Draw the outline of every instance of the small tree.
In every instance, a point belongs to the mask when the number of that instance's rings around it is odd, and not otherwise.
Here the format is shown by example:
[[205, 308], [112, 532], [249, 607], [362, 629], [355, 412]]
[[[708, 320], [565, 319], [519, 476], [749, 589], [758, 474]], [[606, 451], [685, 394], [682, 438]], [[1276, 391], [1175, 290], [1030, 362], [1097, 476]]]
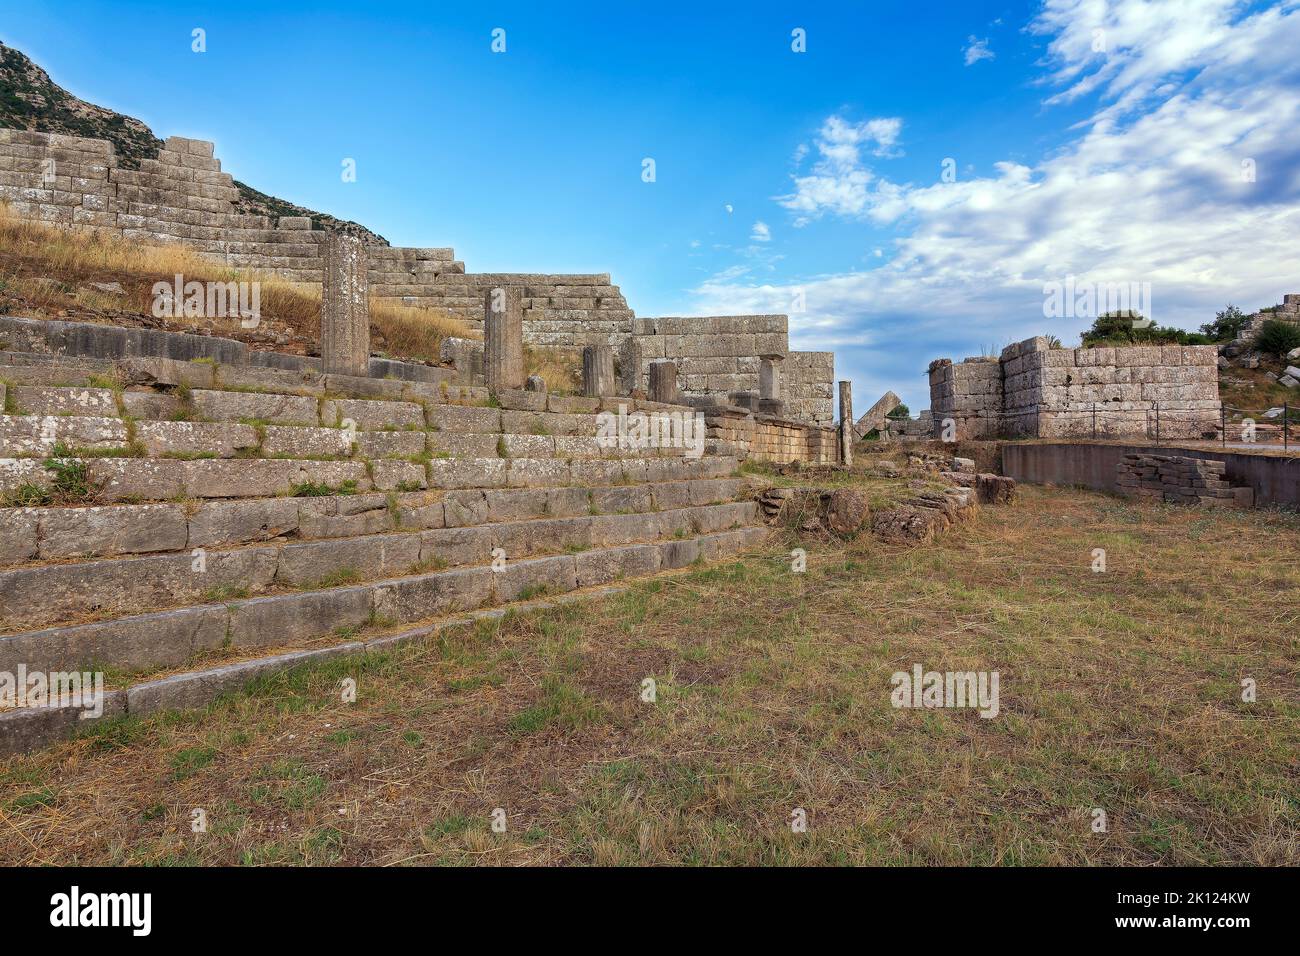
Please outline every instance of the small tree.
[[905, 403], [901, 403], [887, 414], [887, 418], [898, 419], [905, 419], [910, 418], [910, 410]]
[[1236, 305], [1228, 304], [1224, 309], [1217, 312], [1213, 322], [1201, 326], [1201, 332], [1215, 341], [1227, 341], [1235, 339], [1245, 324], [1247, 318]]

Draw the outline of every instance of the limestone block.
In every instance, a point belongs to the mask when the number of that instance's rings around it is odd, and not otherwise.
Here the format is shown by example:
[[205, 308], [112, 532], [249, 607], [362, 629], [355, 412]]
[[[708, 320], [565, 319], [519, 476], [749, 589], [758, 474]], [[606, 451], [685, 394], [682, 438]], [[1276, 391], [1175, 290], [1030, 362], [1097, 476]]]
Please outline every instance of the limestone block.
[[[290, 534], [299, 528], [299, 499], [262, 499], [243, 501], [218, 501], [204, 503], [188, 521], [188, 539], [183, 546], [189, 549], [217, 547], [272, 539]], [[324, 499], [310, 499], [316, 505]], [[149, 507], [176, 507], [172, 506], [144, 506]]]
[[587, 587], [605, 584], [625, 578], [641, 576], [656, 573], [660, 566], [660, 548], [653, 544], [646, 544], [594, 551], [581, 552], [575, 555], [577, 587]]
[[322, 407], [321, 420], [326, 425], [337, 426], [350, 419], [361, 429], [382, 429], [387, 427], [404, 428], [408, 427], [424, 429], [424, 412], [421, 406], [411, 403], [388, 401], [374, 401], [354, 399], [326, 400]]
[[499, 433], [502, 429], [502, 412], [496, 408], [441, 405], [429, 405], [427, 412], [427, 422], [431, 429], [447, 432], [460, 432]]
[[50, 386], [28, 386], [18, 385], [13, 388], [13, 399], [21, 413], [28, 415], [48, 416], [63, 415], [76, 415], [100, 417], [117, 417], [117, 407], [112, 390], [103, 388], [65, 388]]
[[660, 553], [660, 565], [662, 569], [673, 569], [686, 567], [696, 562], [700, 557], [700, 549], [698, 540], [694, 538], [666, 541], [658, 545]]
[[535, 459], [521, 459], [509, 459], [507, 483], [510, 487], [542, 487], [570, 483], [571, 477], [570, 464], [562, 459], [549, 458]]
[[372, 462], [371, 466], [374, 488], [380, 491], [390, 491], [399, 489], [406, 491], [428, 488], [424, 466], [408, 462], [383, 459], [379, 459]]
[[257, 420], [277, 424], [302, 425], [319, 425], [317, 403], [314, 398], [279, 394], [215, 391], [196, 389], [191, 393], [194, 410], [204, 418], [219, 421]]
[[171, 453], [210, 453], [223, 458], [233, 457], [237, 452], [251, 450], [259, 445], [256, 430], [248, 425], [222, 422], [216, 423], [153, 421], [141, 421], [136, 424], [136, 436], [144, 445], [148, 455], [158, 457]]
[[374, 534], [379, 532], [395, 530], [396, 525], [385, 495], [379, 494], [349, 496], [330, 496], [298, 499], [298, 522], [301, 536], [305, 538], [330, 538]]
[[486, 567], [473, 567], [426, 575], [413, 576], [382, 583], [374, 588], [373, 605], [376, 616], [399, 623], [403, 623], [477, 608], [492, 601], [494, 572]]
[[20, 563], [36, 556], [39, 548], [38, 533], [39, 517], [46, 512], [42, 509], [7, 508], [0, 510], [0, 566]]
[[486, 495], [494, 493], [473, 489], [446, 491], [444, 498], [445, 526], [449, 528], [483, 524], [489, 520], [489, 507]]
[[365, 580], [403, 574], [419, 562], [421, 548], [418, 536], [410, 534], [382, 534], [350, 539], [316, 541], [285, 545], [280, 551], [275, 579], [277, 583], [295, 587], [313, 587], [344, 570], [354, 572]]
[[229, 639], [232, 646], [240, 648], [254, 648], [303, 642], [332, 633], [339, 629], [362, 625], [371, 617], [371, 587], [362, 585], [314, 592], [273, 596], [238, 602], [230, 604]]
[[429, 486], [436, 488], [489, 488], [504, 487], [507, 483], [507, 460], [498, 458], [459, 458], [455, 459], [434, 459], [429, 464]]
[[499, 603], [505, 603], [542, 594], [556, 594], [574, 590], [577, 586], [577, 576], [575, 558], [571, 555], [558, 556], [507, 562], [505, 570], [492, 574], [495, 600]]
[[[40, 532], [39, 555], [44, 560], [93, 557], [103, 555], [179, 551], [186, 549], [188, 537], [188, 521], [182, 508], [174, 503], [132, 506], [43, 509], [40, 513]], [[37, 543], [33, 533], [32, 546]]]
[[125, 448], [127, 443], [126, 424], [117, 419], [85, 416], [0, 416], [0, 453], [8, 455], [49, 455], [59, 443], [71, 449], [82, 448]]
[[269, 457], [307, 458], [312, 457], [345, 457], [352, 454], [353, 448], [346, 431], [336, 428], [267, 425], [265, 429], [265, 437], [262, 447], [262, 453]]

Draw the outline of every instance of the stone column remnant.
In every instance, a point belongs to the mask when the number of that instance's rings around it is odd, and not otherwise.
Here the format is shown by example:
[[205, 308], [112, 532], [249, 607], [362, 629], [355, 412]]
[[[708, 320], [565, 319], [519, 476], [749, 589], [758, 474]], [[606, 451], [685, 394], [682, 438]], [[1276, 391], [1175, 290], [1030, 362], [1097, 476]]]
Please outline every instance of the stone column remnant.
[[519, 287], [498, 287], [486, 290], [484, 307], [485, 333], [484, 371], [486, 385], [490, 390], [519, 389], [525, 383], [521, 295]]
[[784, 358], [779, 355], [765, 355], [760, 357], [759, 372], [759, 399], [778, 401], [782, 400], [781, 364]]
[[649, 368], [649, 397], [651, 401], [668, 404], [680, 404], [680, 397], [677, 388], [677, 366], [675, 361], [668, 359], [659, 359], [651, 362]]
[[585, 397], [606, 397], [614, 395], [616, 391], [616, 382], [614, 372], [613, 350], [609, 345], [587, 345], [583, 351], [583, 387]]
[[324, 268], [322, 290], [321, 325], [321, 354], [323, 371], [328, 374], [368, 376], [370, 333], [368, 299], [367, 252], [363, 241], [359, 237], [328, 231], [322, 239]]
[[839, 427], [840, 457], [840, 463], [848, 468], [852, 463], [852, 447], [855, 436], [852, 409], [851, 382], [842, 380], [838, 384], [841, 420]]

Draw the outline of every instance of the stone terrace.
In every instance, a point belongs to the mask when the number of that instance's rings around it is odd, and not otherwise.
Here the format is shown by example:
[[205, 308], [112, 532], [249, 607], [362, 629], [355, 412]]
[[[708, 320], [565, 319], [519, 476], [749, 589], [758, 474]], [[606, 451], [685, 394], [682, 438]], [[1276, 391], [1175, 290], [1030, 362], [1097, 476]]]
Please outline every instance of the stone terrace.
[[[757, 544], [764, 533], [755, 501], [741, 500], [736, 458], [708, 451], [694, 458], [681, 449], [608, 449], [596, 440], [596, 414], [621, 404], [643, 412], [684, 410], [630, 399], [569, 398], [534, 392], [330, 375], [309, 368], [290, 370], [155, 358], [96, 359], [0, 352], [0, 495], [0, 671], [106, 669], [113, 676], [106, 714], [148, 713], [161, 708], [198, 705], [257, 673], [320, 655], [353, 652], [434, 628], [440, 621], [717, 559]], [[27, 749], [83, 726], [71, 709], [33, 708], [0, 714], [0, 752]]]

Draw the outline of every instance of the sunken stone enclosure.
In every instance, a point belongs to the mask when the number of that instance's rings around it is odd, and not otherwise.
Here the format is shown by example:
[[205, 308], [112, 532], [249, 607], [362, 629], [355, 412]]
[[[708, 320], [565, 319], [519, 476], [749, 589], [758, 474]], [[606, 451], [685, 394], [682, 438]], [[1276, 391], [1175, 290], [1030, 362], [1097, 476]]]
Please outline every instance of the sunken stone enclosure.
[[[485, 292], [504, 285], [521, 289], [524, 339], [529, 345], [574, 348], [596, 344], [612, 346], [628, 365], [635, 365], [643, 389], [650, 360], [667, 357], [679, 360], [680, 386], [683, 397], [717, 403], [733, 392], [758, 391], [760, 355], [775, 354], [785, 358], [786, 417], [821, 425], [830, 424], [833, 412], [833, 355], [826, 352], [790, 352], [785, 315], [638, 319], [608, 274], [468, 273], [451, 248], [403, 248], [372, 242], [367, 247], [369, 296], [444, 311], [483, 331]], [[238, 268], [274, 273], [291, 281], [318, 284], [325, 278], [322, 244], [325, 234], [307, 217], [270, 218], [242, 214], [237, 204], [240, 194], [214, 154], [214, 143], [179, 137], [168, 137], [158, 155], [129, 170], [119, 163], [110, 141], [0, 128], [0, 196], [15, 214], [53, 224], [97, 229], [150, 243], [181, 242]]]
[[944, 437], [945, 420], [950, 421], [951, 438], [970, 439], [1006, 436], [1052, 437], [1165, 437], [1173, 439], [1217, 438], [1221, 415], [1216, 346], [1151, 346], [1080, 348], [1052, 348], [1045, 337], [1036, 337], [1006, 347], [998, 358], [978, 357], [955, 363], [946, 358], [932, 362], [929, 371], [934, 437]]

